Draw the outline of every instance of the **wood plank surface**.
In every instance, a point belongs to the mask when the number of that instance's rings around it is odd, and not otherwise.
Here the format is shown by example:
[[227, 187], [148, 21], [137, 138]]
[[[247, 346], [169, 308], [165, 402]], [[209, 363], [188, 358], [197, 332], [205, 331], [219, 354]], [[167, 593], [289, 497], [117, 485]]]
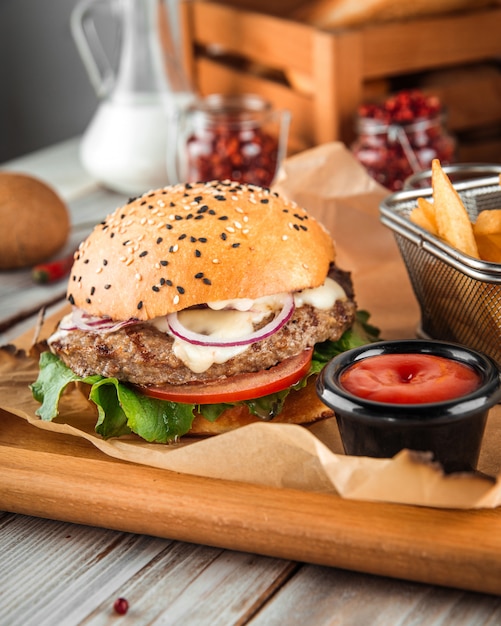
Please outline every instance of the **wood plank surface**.
[[497, 594], [501, 594], [501, 514], [500, 510], [455, 511], [344, 500], [335, 496], [251, 485], [174, 473], [114, 460], [100, 453], [89, 444], [74, 437], [39, 431], [19, 418], [3, 413], [1, 417], [0, 444], [0, 508], [14, 512], [238, 550], [275, 557], [332, 566], [381, 575]]

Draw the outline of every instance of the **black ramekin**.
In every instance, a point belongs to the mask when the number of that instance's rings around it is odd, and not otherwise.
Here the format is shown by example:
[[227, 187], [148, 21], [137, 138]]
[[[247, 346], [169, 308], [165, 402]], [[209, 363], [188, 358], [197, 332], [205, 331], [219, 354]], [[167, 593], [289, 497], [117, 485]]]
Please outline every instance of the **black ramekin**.
[[[432, 452], [434, 460], [440, 463], [446, 473], [476, 470], [489, 409], [501, 400], [501, 383], [500, 374], [496, 364], [490, 357], [460, 345], [438, 341], [416, 339], [378, 342], [344, 352], [330, 361], [318, 377], [317, 392], [322, 401], [334, 411], [345, 451], [347, 455], [390, 458], [403, 449]], [[472, 367], [480, 376], [481, 384], [475, 391], [451, 400], [418, 404], [395, 404], [370, 400], [353, 395], [341, 386], [339, 380], [343, 371], [355, 362], [377, 355], [408, 353], [431, 354], [455, 360]]]

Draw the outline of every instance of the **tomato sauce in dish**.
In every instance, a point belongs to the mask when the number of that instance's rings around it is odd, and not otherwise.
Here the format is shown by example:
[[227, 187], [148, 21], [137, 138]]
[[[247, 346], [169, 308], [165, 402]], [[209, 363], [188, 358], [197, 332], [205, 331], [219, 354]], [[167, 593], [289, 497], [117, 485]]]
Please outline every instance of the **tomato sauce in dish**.
[[481, 381], [479, 374], [471, 367], [453, 359], [427, 354], [411, 353], [407, 354], [383, 354], [365, 358], [348, 367], [340, 376], [340, 385], [355, 396], [375, 401], [396, 404], [420, 404], [444, 401], [464, 396], [480, 387]]

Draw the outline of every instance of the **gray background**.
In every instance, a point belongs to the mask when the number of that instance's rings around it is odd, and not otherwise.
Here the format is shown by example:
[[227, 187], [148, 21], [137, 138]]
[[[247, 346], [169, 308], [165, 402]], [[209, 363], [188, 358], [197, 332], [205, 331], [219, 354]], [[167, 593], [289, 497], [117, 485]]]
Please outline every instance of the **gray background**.
[[70, 13], [78, 0], [0, 0], [0, 163], [57, 142], [81, 134], [89, 122], [97, 106], [98, 102], [74, 43], [70, 29]]

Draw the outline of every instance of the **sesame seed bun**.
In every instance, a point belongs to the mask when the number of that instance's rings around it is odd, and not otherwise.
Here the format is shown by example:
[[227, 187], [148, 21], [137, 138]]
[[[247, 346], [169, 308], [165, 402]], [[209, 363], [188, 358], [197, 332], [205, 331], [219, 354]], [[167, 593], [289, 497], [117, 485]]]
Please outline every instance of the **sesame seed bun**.
[[276, 293], [289, 292], [321, 286], [335, 257], [334, 245], [327, 231], [303, 209], [266, 189], [226, 181], [178, 185], [149, 192], [118, 209], [94, 230], [76, 253], [68, 288], [68, 298], [71, 303], [93, 315], [107, 315], [117, 320], [133, 318], [147, 320], [196, 305], [235, 298], [255, 298]]

